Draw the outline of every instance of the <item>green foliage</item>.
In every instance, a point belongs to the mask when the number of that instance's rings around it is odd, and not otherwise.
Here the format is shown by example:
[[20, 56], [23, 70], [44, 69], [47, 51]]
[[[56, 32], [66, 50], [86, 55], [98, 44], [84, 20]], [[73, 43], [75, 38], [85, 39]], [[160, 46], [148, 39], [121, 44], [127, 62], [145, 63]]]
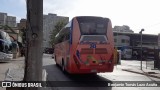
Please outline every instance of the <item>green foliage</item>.
[[20, 32], [20, 37], [22, 37], [22, 43], [25, 44], [26, 44], [26, 29], [21, 29]]
[[63, 20], [58, 22], [57, 22], [55, 26], [54, 27], [54, 28], [51, 32], [50, 39], [50, 43], [54, 48], [55, 42], [55, 37], [58, 33], [67, 23]]
[[2, 29], [7, 30], [9, 26], [7, 25], [0, 25], [0, 29]]
[[10, 26], [6, 25], [0, 25], [0, 29], [8, 30], [8, 29], [12, 31], [14, 34], [15, 32], [14, 31]]

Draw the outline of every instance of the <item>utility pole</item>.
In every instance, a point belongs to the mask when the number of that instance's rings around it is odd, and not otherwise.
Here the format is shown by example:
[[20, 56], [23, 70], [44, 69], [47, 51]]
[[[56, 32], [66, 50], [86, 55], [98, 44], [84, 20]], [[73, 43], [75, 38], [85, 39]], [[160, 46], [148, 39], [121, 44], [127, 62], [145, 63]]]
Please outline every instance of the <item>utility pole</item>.
[[139, 32], [141, 36], [141, 42], [140, 40], [141, 46], [141, 61], [140, 66], [142, 71], [142, 32], [145, 30], [143, 29], [142, 28], [140, 32]]
[[[42, 59], [43, 54], [42, 51], [43, 53], [42, 48], [43, 42], [42, 44], [43, 40], [43, 0], [26, 0], [27, 10], [27, 32], [26, 30], [27, 38], [26, 36], [27, 42], [27, 49], [25, 57], [25, 70], [24, 81], [42, 81]], [[40, 88], [26, 88], [26, 90], [40, 90]]]

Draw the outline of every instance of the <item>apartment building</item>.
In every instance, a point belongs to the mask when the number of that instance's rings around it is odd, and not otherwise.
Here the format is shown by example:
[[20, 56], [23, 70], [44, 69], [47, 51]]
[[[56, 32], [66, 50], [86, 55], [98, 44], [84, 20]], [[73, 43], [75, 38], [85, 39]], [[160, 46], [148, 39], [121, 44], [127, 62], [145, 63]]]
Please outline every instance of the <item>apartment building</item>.
[[7, 13], [4, 13], [0, 12], [0, 25], [8, 25], [10, 27], [16, 27], [16, 17], [12, 16], [7, 16]]
[[53, 14], [49, 13], [48, 15], [43, 15], [43, 47], [46, 48], [50, 48], [53, 46], [49, 43], [50, 41], [50, 36], [53, 29], [54, 31], [54, 27], [57, 23], [58, 22], [64, 20], [62, 21], [69, 22], [69, 17], [61, 16], [57, 16], [57, 14]]

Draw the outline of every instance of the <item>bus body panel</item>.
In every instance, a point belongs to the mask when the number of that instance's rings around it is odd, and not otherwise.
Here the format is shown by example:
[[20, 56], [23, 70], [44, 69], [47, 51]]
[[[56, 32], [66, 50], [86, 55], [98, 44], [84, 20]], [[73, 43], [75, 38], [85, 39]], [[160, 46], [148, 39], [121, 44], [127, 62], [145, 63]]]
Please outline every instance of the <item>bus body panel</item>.
[[69, 53], [69, 41], [65, 41], [65, 42], [60, 43], [55, 46], [55, 53], [56, 63], [60, 65], [62, 65], [62, 60], [64, 60], [65, 65], [65, 67], [67, 62], [66, 61], [69, 56], [70, 58]]
[[73, 17], [73, 21], [72, 24], [73, 22], [72, 26], [73, 24], [72, 29], [72, 34], [71, 32], [72, 36], [72, 44], [70, 46], [70, 62], [69, 60], [70, 65], [70, 69], [69, 70], [73, 73], [76, 69], [77, 71], [77, 67], [75, 63], [76, 63], [74, 60], [74, 54], [76, 53], [75, 50], [76, 52], [76, 47], [77, 47], [80, 36], [80, 32], [78, 22], [75, 17], [74, 19]]

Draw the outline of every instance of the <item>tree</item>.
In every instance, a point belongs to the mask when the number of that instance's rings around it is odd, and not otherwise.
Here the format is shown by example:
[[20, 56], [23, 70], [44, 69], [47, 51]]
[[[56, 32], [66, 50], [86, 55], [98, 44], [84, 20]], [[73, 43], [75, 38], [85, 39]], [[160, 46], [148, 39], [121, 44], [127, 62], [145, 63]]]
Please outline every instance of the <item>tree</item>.
[[26, 29], [24, 28], [19, 31], [21, 32], [19, 32], [22, 39], [22, 43], [25, 44], [26, 44]]
[[52, 46], [53, 48], [55, 44], [55, 37], [58, 33], [67, 23], [63, 20], [58, 22], [57, 22], [55, 26], [54, 27], [54, 28], [51, 32], [50, 39], [50, 43]]
[[13, 32], [14, 32], [12, 28], [10, 26], [6, 25], [0, 25], [0, 29], [8, 30], [8, 29], [12, 31]]

